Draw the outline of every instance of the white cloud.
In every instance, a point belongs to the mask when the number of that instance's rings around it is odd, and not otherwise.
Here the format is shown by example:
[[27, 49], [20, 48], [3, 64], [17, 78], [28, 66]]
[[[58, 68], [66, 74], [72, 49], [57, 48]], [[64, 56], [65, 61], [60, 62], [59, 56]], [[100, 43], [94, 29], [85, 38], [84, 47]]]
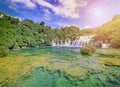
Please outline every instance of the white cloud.
[[47, 9], [45, 9], [44, 12], [45, 12], [44, 17], [45, 20], [49, 21], [51, 18], [50, 14], [51, 16], [51, 14], [49, 10]]
[[73, 18], [79, 18], [80, 16], [79, 9], [82, 7], [86, 6], [87, 2], [84, 0], [58, 0], [61, 4], [57, 6], [54, 6], [54, 5], [50, 3], [45, 0], [11, 0], [11, 2], [20, 2], [24, 4], [28, 7], [31, 8], [35, 8], [36, 6], [35, 2], [36, 3], [40, 5], [51, 9], [54, 13], [63, 17], [75, 19]]
[[61, 27], [72, 26], [80, 27], [80, 26], [76, 24], [66, 23], [60, 22], [55, 23], [56, 25]]
[[58, 22], [54, 24], [57, 24], [55, 25], [62, 27], [69, 26], [69, 24], [60, 22]]
[[49, 3], [44, 0], [36, 0], [37, 3], [41, 5], [49, 8], [53, 10], [52, 11], [58, 15], [60, 15], [64, 17], [71, 18], [75, 19], [73, 18], [79, 18], [80, 17], [78, 9], [81, 7], [85, 6], [86, 4], [86, 2], [82, 0], [77, 1], [79, 0], [60, 0], [58, 1], [62, 4], [58, 6], [55, 6]]
[[16, 10], [18, 7], [15, 3], [11, 3], [9, 6], [9, 8]]
[[36, 6], [37, 5], [30, 0], [11, 0], [12, 3], [17, 3], [18, 2], [22, 3], [27, 7], [31, 8], [35, 8]]

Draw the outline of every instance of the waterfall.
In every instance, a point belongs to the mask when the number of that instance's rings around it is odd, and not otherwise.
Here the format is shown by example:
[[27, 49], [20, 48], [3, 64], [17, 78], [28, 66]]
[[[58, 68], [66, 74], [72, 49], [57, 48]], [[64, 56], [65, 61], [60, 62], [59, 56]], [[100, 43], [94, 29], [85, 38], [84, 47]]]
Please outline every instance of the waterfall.
[[65, 46], [78, 47], [84, 47], [88, 44], [89, 44], [93, 43], [91, 41], [94, 36], [95, 35], [88, 35], [86, 36], [81, 36], [73, 41], [72, 41], [69, 39], [65, 40], [65, 43], [62, 42], [62, 40], [58, 41], [54, 41], [53, 39], [52, 43], [52, 46]]

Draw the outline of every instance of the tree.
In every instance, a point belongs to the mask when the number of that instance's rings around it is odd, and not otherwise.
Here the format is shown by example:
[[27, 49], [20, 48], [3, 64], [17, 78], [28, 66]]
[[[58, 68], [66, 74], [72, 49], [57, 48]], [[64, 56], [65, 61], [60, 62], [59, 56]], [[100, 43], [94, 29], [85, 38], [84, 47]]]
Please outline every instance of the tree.
[[42, 26], [46, 25], [45, 24], [45, 22], [41, 21], [40, 24]]
[[20, 22], [18, 18], [12, 18], [10, 19], [11, 23], [16, 25]]
[[112, 36], [112, 38], [110, 42], [111, 47], [116, 48], [120, 48], [120, 29], [116, 31]]
[[80, 36], [80, 29], [79, 28], [74, 26], [69, 26], [71, 27], [65, 27], [60, 30], [62, 30], [64, 34], [66, 39], [68, 38], [72, 41], [76, 39], [76, 38]]

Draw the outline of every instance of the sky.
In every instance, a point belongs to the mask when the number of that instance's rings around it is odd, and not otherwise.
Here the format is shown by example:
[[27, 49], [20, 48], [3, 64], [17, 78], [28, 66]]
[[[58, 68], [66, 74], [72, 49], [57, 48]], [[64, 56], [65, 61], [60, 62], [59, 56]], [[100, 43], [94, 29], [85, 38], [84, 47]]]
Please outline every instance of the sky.
[[80, 29], [90, 28], [94, 28], [98, 26], [100, 26], [105, 23], [109, 21], [113, 18], [114, 15], [120, 14], [120, 0], [0, 0], [0, 12], [3, 12], [11, 16], [20, 17], [18, 18], [22, 19], [22, 20], [27, 18], [28, 19], [32, 20], [36, 23], [41, 23], [39, 22], [44, 21], [46, 25], [50, 26], [53, 28], [58, 28], [68, 26], [75, 26], [80, 27]]

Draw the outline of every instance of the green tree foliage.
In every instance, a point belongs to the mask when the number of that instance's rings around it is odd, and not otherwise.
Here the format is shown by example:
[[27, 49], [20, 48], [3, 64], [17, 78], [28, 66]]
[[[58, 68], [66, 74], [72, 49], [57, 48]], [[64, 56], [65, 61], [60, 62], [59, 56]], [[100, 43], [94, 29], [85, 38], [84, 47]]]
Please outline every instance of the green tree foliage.
[[68, 39], [74, 40], [78, 37], [80, 36], [80, 29], [78, 27], [72, 26], [71, 27], [67, 27], [60, 29], [62, 30], [64, 35], [65, 35], [65, 38], [70, 38]]
[[59, 41], [62, 42], [60, 41], [65, 42], [65, 40], [70, 39], [72, 41], [76, 39], [80, 36], [80, 29], [79, 28], [74, 26], [69, 26], [71, 27], [66, 27], [59, 29], [54, 29], [53, 33], [52, 37], [53, 36], [55, 41]]
[[18, 18], [11, 18], [10, 20], [11, 24], [19, 25], [17, 24], [20, 22]]
[[111, 46], [115, 48], [120, 48], [120, 29], [116, 31], [112, 36], [112, 38], [110, 42]]
[[42, 26], [44, 26], [45, 24], [42, 20], [40, 24]]
[[97, 29], [85, 29], [81, 30], [81, 35], [94, 35], [96, 33]]
[[25, 20], [21, 21], [17, 18], [16, 18], [9, 16], [5, 15], [7, 14], [1, 13], [0, 14], [4, 16], [0, 17], [0, 53], [1, 51], [0, 55], [5, 55], [5, 52], [7, 55], [7, 52], [11, 49], [16, 49], [25, 47], [29, 47], [44, 46], [50, 46], [52, 44], [52, 40], [60, 41], [59, 40], [65, 41], [65, 39], [69, 39], [73, 40], [79, 36], [80, 35], [80, 31], [78, 27], [73, 26], [69, 27], [65, 27], [60, 29], [51, 29], [51, 27], [49, 26], [45, 26], [45, 24], [42, 20], [39, 24], [37, 23], [32, 22], [34, 21], [27, 19], [23, 19]]

